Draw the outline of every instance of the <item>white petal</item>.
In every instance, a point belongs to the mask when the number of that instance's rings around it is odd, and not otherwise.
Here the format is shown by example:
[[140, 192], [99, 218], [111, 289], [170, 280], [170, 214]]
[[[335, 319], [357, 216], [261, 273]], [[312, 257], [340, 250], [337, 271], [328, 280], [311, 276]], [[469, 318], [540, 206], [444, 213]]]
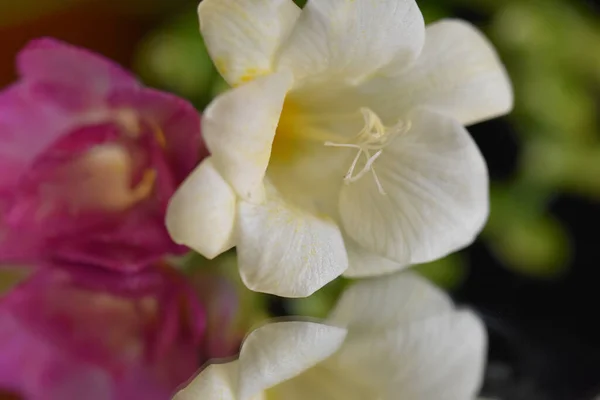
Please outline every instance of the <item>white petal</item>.
[[446, 294], [418, 275], [409, 272], [405, 272], [382, 277], [362, 280], [354, 284], [345, 290], [328, 319], [329, 324], [340, 326], [346, 326], [351, 332], [375, 332], [401, 326], [407, 326], [416, 321], [450, 313], [455, 308]]
[[172, 238], [176, 243], [185, 245], [195, 250], [207, 258], [213, 258], [234, 246], [234, 226], [236, 211], [236, 195], [213, 166], [212, 157], [208, 157], [187, 177], [170, 200], [166, 218], [166, 226]]
[[240, 400], [247, 399], [279, 383], [299, 375], [329, 357], [340, 348], [346, 335], [345, 329], [307, 321], [291, 321], [285, 322], [269, 323], [251, 333], [245, 340], [241, 350], [239, 359], [240, 367], [240, 384], [238, 394]]
[[185, 387], [178, 392], [173, 398], [173, 400], [199, 400], [203, 399], [226, 400], [238, 400], [235, 393], [237, 388], [238, 372], [238, 361], [234, 361], [229, 363], [209, 365], [203, 370]]
[[286, 297], [303, 297], [308, 296], [341, 274], [347, 268], [348, 260], [341, 233], [337, 225], [326, 216], [315, 215], [286, 201], [271, 185], [267, 184], [267, 200], [264, 204], [256, 205], [241, 201], [238, 210], [238, 239], [237, 248], [240, 273], [243, 281], [250, 289]]
[[398, 110], [406, 110], [419, 106], [425, 106], [458, 119], [464, 126], [509, 113], [513, 105], [513, 93], [509, 78], [491, 43], [474, 27], [466, 22], [455, 20], [444, 20], [427, 27], [425, 45], [423, 51], [415, 64], [409, 70], [395, 78], [379, 78], [365, 84], [367, 91], [372, 94], [374, 101], [372, 107], [385, 121], [393, 121], [399, 115]]
[[486, 334], [482, 323], [471, 312], [461, 311], [427, 319], [405, 326], [400, 329], [390, 329], [376, 333], [372, 332], [349, 336], [340, 350], [325, 364], [351, 376], [356, 376], [376, 387], [381, 388], [381, 399], [387, 400], [408, 399], [431, 400], [447, 399], [456, 400], [466, 400], [474, 398], [480, 387], [484, 365], [486, 350]]
[[341, 349], [322, 365], [352, 379], [362, 387], [379, 388], [379, 395], [374, 397], [388, 400], [405, 399], [434, 400], [444, 399], [467, 400], [472, 398], [479, 386], [483, 369], [486, 346], [486, 335], [481, 323], [471, 312], [455, 311], [452, 302], [444, 292], [417, 275], [410, 273], [401, 273], [385, 277], [360, 281], [349, 288], [344, 292], [328, 321], [329, 323], [348, 327], [348, 335]]
[[383, 195], [379, 192], [374, 177], [369, 173], [356, 182], [343, 187], [340, 194], [340, 214], [346, 234], [367, 250], [405, 265], [426, 262], [440, 258], [471, 243], [486, 221], [489, 209], [487, 168], [481, 154], [467, 131], [456, 120], [425, 110], [412, 112], [412, 129], [385, 147], [382, 154], [374, 163], [374, 168], [383, 188], [387, 194]]
[[366, 77], [391, 62], [407, 65], [416, 58], [423, 46], [425, 29], [422, 15], [414, 0], [309, 0], [288, 40], [282, 45], [279, 65], [293, 70], [297, 80], [312, 77], [318, 79], [356, 81]]
[[326, 367], [327, 361], [310, 369], [298, 376], [282, 383], [267, 391], [267, 398], [271, 400], [341, 400], [374, 400], [379, 399], [378, 391], [370, 387], [365, 387], [354, 377]]
[[214, 164], [225, 179], [241, 197], [249, 201], [260, 202], [264, 195], [263, 180], [270, 156], [272, 144], [286, 94], [292, 83], [292, 76], [287, 72], [282, 72], [257, 79], [240, 87], [227, 92], [215, 99], [204, 112], [202, 127], [203, 136], [212, 155]]
[[381, 275], [400, 270], [407, 266], [394, 261], [380, 256], [372, 252], [367, 251], [351, 239], [346, 237], [345, 238], [345, 246], [348, 254], [349, 264], [348, 268], [343, 275], [350, 278], [360, 278], [372, 276]]
[[209, 52], [217, 68], [221, 74], [230, 84], [235, 85], [252, 80], [258, 76], [272, 73], [273, 57], [280, 44], [289, 34], [301, 12], [292, 0], [204, 0], [200, 4], [198, 9], [201, 31]]

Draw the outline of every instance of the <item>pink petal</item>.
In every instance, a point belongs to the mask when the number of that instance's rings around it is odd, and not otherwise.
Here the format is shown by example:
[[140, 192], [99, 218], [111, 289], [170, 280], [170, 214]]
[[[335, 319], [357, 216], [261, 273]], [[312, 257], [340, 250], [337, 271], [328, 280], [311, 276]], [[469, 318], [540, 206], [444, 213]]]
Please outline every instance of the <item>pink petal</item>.
[[58, 254], [60, 260], [70, 262], [102, 267], [129, 273], [139, 271], [151, 263], [158, 260], [168, 254], [182, 254], [187, 251], [184, 247], [177, 245], [171, 241], [164, 225], [164, 214], [161, 212], [154, 214], [140, 206], [121, 216], [117, 223], [94, 229], [81, 234], [62, 236], [49, 241], [49, 246], [53, 254]]
[[33, 161], [44, 151], [56, 141], [70, 132], [73, 122], [73, 117], [60, 111], [52, 103], [39, 102], [34, 96], [27, 85], [14, 85], [0, 93], [0, 143], [0, 158], [2, 165], [8, 167], [0, 169], [0, 194], [2, 189], [17, 182]]
[[[41, 269], [25, 283], [15, 289], [0, 302], [0, 389], [15, 391], [33, 400], [105, 399], [128, 400], [167, 400], [177, 387], [192, 376], [201, 363], [197, 356], [204, 328], [196, 329], [201, 325], [190, 324], [193, 319], [204, 320], [204, 312], [192, 315], [165, 306], [189, 290], [184, 281], [175, 271], [156, 266], [147, 270], [131, 284], [119, 274], [77, 266], [65, 266], [51, 265]], [[157, 335], [167, 340], [161, 343], [161, 352], [157, 353], [150, 338]], [[195, 297], [186, 296], [185, 301], [192, 307], [201, 307]], [[168, 319], [170, 326], [161, 325]]]
[[[57, 93], [66, 90], [76, 94], [77, 101], [70, 104], [80, 109], [84, 109], [102, 102], [107, 93], [117, 88], [126, 87], [135, 87], [139, 85], [135, 77], [117, 64], [108, 59], [87, 50], [50, 38], [42, 38], [31, 41], [19, 54], [17, 58], [17, 67], [22, 79], [31, 82], [44, 84], [46, 91]], [[59, 94], [58, 98], [66, 98]]]
[[153, 123], [158, 133], [164, 137], [167, 157], [179, 184], [208, 153], [201, 136], [200, 129], [200, 116], [197, 110], [188, 102], [171, 94], [148, 88], [127, 88], [117, 90], [111, 95], [109, 100], [113, 108], [128, 108], [135, 109], [144, 120]]

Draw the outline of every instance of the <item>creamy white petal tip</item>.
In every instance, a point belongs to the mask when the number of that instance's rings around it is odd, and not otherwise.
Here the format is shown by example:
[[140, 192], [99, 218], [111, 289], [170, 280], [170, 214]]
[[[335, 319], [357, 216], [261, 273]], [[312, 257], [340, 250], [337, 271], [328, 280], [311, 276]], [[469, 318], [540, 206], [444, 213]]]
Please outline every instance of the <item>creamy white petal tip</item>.
[[197, 251], [207, 258], [213, 258], [232, 247], [234, 243], [233, 235], [236, 210], [236, 197], [234, 192], [215, 169], [210, 157], [203, 161], [181, 185], [171, 199], [167, 210], [166, 223], [167, 228], [172, 238], [176, 243], [185, 245]]
[[242, 201], [239, 206], [237, 227], [239, 240], [238, 244], [239, 268], [244, 283], [253, 290], [289, 297], [303, 297], [308, 296], [341, 274], [349, 266], [342, 236], [336, 224], [328, 218], [316, 216], [287, 202], [269, 185], [268, 190], [268, 199], [264, 204], [256, 205]]

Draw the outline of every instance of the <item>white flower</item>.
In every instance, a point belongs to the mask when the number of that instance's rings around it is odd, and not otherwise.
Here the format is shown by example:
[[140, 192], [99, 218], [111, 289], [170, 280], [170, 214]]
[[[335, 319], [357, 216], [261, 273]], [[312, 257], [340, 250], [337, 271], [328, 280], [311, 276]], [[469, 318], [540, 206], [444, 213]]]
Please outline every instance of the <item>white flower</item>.
[[209, 365], [190, 384], [175, 396], [175, 400], [386, 400], [471, 400], [475, 398], [481, 383], [486, 351], [486, 336], [483, 326], [473, 314], [467, 311], [457, 311], [445, 294], [417, 276], [404, 273], [389, 277], [361, 281], [345, 292], [328, 320], [323, 324], [312, 322], [276, 322], [264, 325], [251, 333], [244, 342], [238, 359], [227, 363]]
[[512, 107], [512, 93], [507, 76], [491, 45], [475, 28], [461, 21], [446, 20], [424, 28], [423, 18], [414, 0], [311, 0], [302, 11], [290, 0], [204, 0], [199, 7], [201, 30], [216, 67], [234, 88], [217, 98], [204, 112], [203, 133], [211, 154], [188, 179], [171, 201], [166, 223], [175, 241], [188, 245], [210, 259], [236, 245], [242, 278], [250, 289], [291, 297], [307, 296], [341, 274], [357, 277], [387, 273], [411, 264], [432, 261], [469, 244], [482, 227], [488, 215], [488, 180], [485, 162], [462, 124], [469, 124], [506, 113]]

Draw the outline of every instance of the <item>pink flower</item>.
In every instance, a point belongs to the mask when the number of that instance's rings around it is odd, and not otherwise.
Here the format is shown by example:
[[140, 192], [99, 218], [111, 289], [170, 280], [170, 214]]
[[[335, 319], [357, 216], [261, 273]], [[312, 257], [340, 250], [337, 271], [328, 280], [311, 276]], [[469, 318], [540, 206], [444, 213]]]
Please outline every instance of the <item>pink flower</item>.
[[129, 73], [103, 57], [52, 39], [38, 39], [29, 44], [18, 54], [17, 63], [20, 80], [0, 93], [0, 244], [0, 262], [36, 263], [40, 260], [88, 264], [132, 273], [170, 253], [180, 253], [183, 249], [171, 241], [163, 224], [167, 203], [176, 188], [206, 154], [200, 134], [199, 115], [189, 103], [172, 95], [144, 87]]
[[0, 303], [0, 393], [12, 393], [26, 400], [168, 400], [178, 386], [188, 380], [203, 363], [201, 354], [206, 318], [204, 310], [190, 287], [174, 270], [154, 265], [124, 280], [119, 273], [100, 269], [59, 266], [39, 269], [30, 279], [10, 292]]

